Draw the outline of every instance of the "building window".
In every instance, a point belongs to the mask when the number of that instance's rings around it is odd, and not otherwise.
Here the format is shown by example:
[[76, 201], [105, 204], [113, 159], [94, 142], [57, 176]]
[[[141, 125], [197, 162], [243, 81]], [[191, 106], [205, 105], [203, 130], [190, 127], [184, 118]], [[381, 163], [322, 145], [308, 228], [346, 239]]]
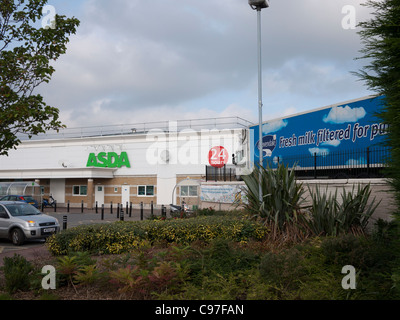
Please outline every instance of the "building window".
[[87, 194], [87, 186], [73, 186], [73, 195], [76, 196], [86, 196]]
[[197, 186], [181, 186], [180, 189], [180, 196], [183, 197], [197, 197], [198, 195], [198, 190]]
[[138, 186], [138, 196], [154, 196], [154, 186]]

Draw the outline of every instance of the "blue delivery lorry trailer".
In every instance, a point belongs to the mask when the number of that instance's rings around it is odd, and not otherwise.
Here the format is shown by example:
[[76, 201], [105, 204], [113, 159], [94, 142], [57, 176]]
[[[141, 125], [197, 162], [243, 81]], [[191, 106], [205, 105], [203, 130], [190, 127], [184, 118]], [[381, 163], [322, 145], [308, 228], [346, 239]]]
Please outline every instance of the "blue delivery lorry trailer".
[[264, 122], [262, 126], [262, 142], [259, 141], [259, 124], [249, 127], [249, 159], [254, 164], [259, 164], [259, 143], [262, 144], [263, 165], [275, 168], [280, 163], [288, 166], [296, 171], [297, 176], [305, 178], [345, 178], [382, 177], [386, 159], [391, 153], [383, 143], [389, 127], [376, 116], [382, 109], [384, 101], [383, 96], [368, 96], [362, 98], [324, 107], [287, 117]]

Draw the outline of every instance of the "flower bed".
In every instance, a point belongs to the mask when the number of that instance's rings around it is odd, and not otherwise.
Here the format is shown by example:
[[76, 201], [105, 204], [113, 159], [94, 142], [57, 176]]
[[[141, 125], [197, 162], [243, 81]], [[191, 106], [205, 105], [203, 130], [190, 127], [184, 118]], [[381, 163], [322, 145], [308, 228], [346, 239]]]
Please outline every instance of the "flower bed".
[[134, 248], [138, 248], [149, 243], [164, 241], [168, 243], [189, 244], [196, 240], [209, 241], [218, 238], [240, 242], [246, 242], [251, 239], [260, 240], [264, 239], [268, 231], [266, 227], [256, 222], [234, 216], [224, 215], [226, 216], [208, 216], [186, 219], [160, 220], [153, 220], [129, 222], [118, 222], [111, 224], [101, 224], [86, 226], [82, 226], [67, 230], [51, 237], [47, 241], [47, 245], [51, 253], [55, 255], [64, 255], [72, 252], [85, 251], [104, 254], [118, 254], [129, 251]]

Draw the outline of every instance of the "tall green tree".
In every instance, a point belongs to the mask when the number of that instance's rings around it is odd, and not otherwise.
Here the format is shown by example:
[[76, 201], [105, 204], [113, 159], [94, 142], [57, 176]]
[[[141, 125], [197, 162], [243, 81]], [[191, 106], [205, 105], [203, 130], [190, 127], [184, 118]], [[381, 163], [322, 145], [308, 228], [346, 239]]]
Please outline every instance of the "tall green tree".
[[[397, 202], [400, 209], [400, 0], [368, 0], [365, 5], [373, 9], [372, 18], [359, 24], [360, 29], [359, 34], [362, 41], [363, 47], [361, 51], [362, 55], [361, 59], [367, 59], [368, 63], [363, 69], [356, 73], [361, 79], [365, 81], [367, 86], [378, 94], [385, 96], [385, 104], [381, 112], [378, 116], [391, 127], [387, 136], [386, 143], [391, 149], [391, 156], [388, 160], [389, 167], [387, 171], [396, 195]], [[400, 212], [396, 212], [396, 216], [400, 221]]]
[[24, 133], [30, 137], [51, 129], [56, 130], [64, 127], [59, 120], [59, 110], [46, 104], [43, 98], [40, 94], [35, 93], [35, 89], [43, 83], [48, 83], [55, 70], [51, 63], [57, 60], [61, 55], [66, 53], [69, 36], [75, 33], [79, 23], [78, 19], [61, 16], [51, 12], [53, 7], [46, 5], [48, 0], [1, 0], [0, 5], [0, 155], [7, 155], [9, 150], [16, 147], [20, 142], [17, 134]]

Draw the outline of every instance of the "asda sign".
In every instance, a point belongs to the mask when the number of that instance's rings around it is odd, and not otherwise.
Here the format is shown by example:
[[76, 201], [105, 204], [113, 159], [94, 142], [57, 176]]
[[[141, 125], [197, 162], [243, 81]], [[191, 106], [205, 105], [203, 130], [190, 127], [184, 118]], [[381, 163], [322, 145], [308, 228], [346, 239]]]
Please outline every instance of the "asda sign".
[[126, 166], [125, 167], [129, 168], [131, 167], [128, 156], [126, 152], [122, 152], [120, 155], [114, 152], [105, 153], [107, 152], [102, 152], [96, 155], [95, 153], [90, 153], [87, 163], [86, 167], [96, 167], [119, 168]]

